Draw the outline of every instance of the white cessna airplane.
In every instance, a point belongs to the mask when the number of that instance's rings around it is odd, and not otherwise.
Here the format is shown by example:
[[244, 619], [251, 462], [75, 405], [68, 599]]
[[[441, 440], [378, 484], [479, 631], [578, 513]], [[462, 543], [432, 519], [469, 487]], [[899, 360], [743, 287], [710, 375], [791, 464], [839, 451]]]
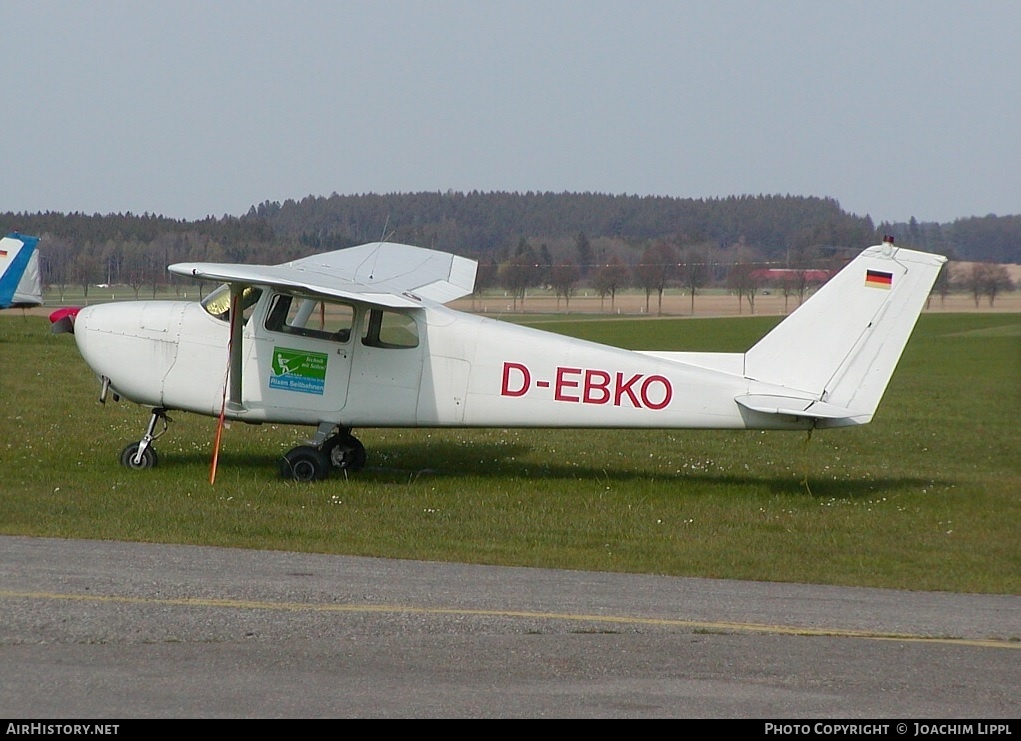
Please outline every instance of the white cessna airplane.
[[304, 481], [324, 479], [335, 469], [358, 470], [367, 456], [351, 430], [363, 427], [498, 427], [772, 429], [802, 430], [866, 424], [873, 416], [945, 258], [895, 247], [890, 239], [864, 251], [746, 353], [628, 351], [455, 311], [442, 304], [472, 292], [477, 263], [451, 254], [394, 243], [373, 243], [270, 266], [198, 263], [171, 264], [172, 273], [225, 284], [200, 302], [148, 301], [94, 305], [55, 319], [54, 331], [72, 330], [83, 358], [102, 381], [101, 401], [110, 393], [153, 408], [145, 436], [123, 449], [120, 462], [131, 468], [150, 468], [158, 463], [152, 440], [166, 430], [168, 410], [182, 410], [255, 424], [269, 422], [318, 427], [313, 440], [286, 453], [280, 469], [285, 476]]

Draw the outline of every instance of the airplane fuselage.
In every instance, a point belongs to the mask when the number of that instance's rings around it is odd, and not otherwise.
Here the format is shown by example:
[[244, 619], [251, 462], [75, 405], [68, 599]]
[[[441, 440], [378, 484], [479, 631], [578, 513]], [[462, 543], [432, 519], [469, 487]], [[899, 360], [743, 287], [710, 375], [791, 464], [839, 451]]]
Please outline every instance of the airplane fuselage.
[[[809, 419], [753, 413], [733, 401], [740, 395], [769, 390], [742, 375], [741, 354], [714, 355], [714, 369], [562, 336], [430, 305], [398, 312], [413, 325], [418, 341], [401, 344], [367, 342], [363, 328], [370, 320], [371, 306], [350, 305], [355, 330], [340, 338], [327, 338], [270, 329], [269, 313], [276, 295], [267, 291], [247, 320], [243, 335], [242, 404], [226, 410], [226, 417], [253, 423], [272, 422], [303, 425], [331, 422], [348, 427], [518, 427], [753, 428], [798, 429], [812, 426]], [[109, 378], [112, 391], [139, 404], [211, 415], [220, 414], [227, 381], [229, 325], [194, 302], [144, 301], [90, 306], [78, 313], [74, 332], [83, 358], [98, 375]]]

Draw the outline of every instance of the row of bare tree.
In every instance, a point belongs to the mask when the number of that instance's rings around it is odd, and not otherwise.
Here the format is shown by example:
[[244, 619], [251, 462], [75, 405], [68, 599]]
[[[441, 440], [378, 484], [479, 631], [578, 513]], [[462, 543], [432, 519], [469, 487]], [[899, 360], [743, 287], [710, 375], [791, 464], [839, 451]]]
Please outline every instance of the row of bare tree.
[[[644, 291], [646, 313], [650, 312], [651, 296], [657, 296], [657, 313], [661, 314], [663, 293], [669, 287], [680, 287], [690, 297], [692, 314], [697, 293], [708, 287], [726, 288], [736, 296], [742, 310], [746, 301], [750, 313], [755, 314], [755, 298], [767, 289], [783, 295], [786, 312], [794, 298], [799, 306], [810, 293], [831, 277], [841, 266], [830, 259], [828, 267], [777, 268], [738, 248], [725, 260], [708, 245], [693, 246], [680, 250], [670, 243], [660, 241], [647, 248], [637, 263], [630, 265], [614, 253], [601, 263], [584, 265], [569, 259], [545, 265], [526, 249], [500, 265], [487, 261], [480, 262], [475, 290], [476, 297], [495, 287], [502, 287], [511, 295], [515, 311], [529, 289], [543, 287], [553, 291], [559, 308], [561, 298], [569, 311], [571, 299], [582, 286], [592, 287], [600, 297], [602, 307], [608, 297], [612, 313], [617, 292], [634, 287]], [[1005, 265], [982, 263], [947, 263], [932, 291], [943, 299], [953, 291], [973, 295], [976, 306], [985, 298], [992, 307], [997, 295], [1017, 289]]]
[[[799, 305], [806, 295], [840, 267], [845, 260], [821, 249], [804, 249], [780, 262], [764, 260], [761, 253], [739, 240], [726, 249], [709, 242], [692, 243], [682, 240], [655, 240], [644, 245], [601, 239], [591, 241], [583, 233], [550, 248], [545, 242], [536, 247], [523, 237], [512, 255], [500, 263], [481, 257], [476, 283], [476, 295], [499, 285], [511, 295], [515, 309], [530, 288], [548, 287], [567, 308], [579, 288], [592, 287], [614, 312], [617, 292], [632, 287], [644, 291], [649, 313], [653, 294], [657, 299], [657, 312], [662, 312], [662, 296], [667, 287], [681, 287], [690, 297], [693, 314], [696, 294], [705, 287], [728, 288], [754, 315], [756, 296], [767, 288], [783, 293], [786, 303], [795, 296]], [[278, 242], [247, 242], [243, 248], [222, 245], [215, 237], [196, 231], [162, 233], [150, 241], [108, 239], [104, 244], [78, 243], [63, 237], [46, 235], [41, 253], [44, 283], [63, 294], [68, 286], [82, 287], [87, 300], [90, 287], [108, 284], [128, 286], [137, 298], [143, 290], [155, 297], [161, 290], [179, 292], [186, 284], [165, 270], [172, 262], [242, 262], [275, 264], [301, 256], [308, 249], [300, 244], [285, 248]], [[1016, 287], [1004, 265], [985, 263], [949, 263], [933, 290], [943, 298], [952, 291], [971, 293], [977, 306], [984, 299], [992, 306], [999, 295]]]

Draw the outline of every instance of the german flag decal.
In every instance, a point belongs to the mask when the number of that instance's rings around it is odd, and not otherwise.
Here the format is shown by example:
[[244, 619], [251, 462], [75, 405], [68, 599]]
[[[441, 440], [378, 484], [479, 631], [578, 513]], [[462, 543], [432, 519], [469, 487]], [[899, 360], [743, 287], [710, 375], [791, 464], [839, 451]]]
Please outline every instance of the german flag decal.
[[878, 288], [889, 289], [892, 287], [893, 277], [893, 273], [874, 270], [866, 270], [865, 285]]

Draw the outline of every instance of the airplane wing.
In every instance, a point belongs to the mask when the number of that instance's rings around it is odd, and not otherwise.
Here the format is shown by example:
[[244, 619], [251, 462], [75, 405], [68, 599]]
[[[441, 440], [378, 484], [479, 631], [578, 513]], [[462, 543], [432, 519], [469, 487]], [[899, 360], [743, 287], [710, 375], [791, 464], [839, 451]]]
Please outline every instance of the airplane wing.
[[473, 291], [477, 265], [476, 261], [443, 252], [401, 244], [377, 242], [312, 256], [274, 266], [215, 263], [176, 263], [167, 268], [173, 273], [207, 280], [269, 286], [320, 295], [361, 301], [394, 308], [421, 306], [422, 299], [445, 303], [469, 294]]

